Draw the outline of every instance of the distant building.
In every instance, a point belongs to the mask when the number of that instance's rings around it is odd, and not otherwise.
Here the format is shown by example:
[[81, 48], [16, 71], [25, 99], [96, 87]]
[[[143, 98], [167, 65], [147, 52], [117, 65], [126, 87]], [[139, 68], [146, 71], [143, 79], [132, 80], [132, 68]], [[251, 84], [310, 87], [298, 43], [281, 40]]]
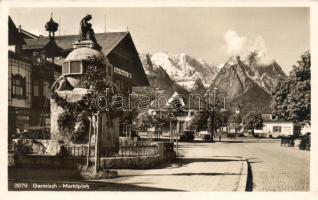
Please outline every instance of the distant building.
[[160, 109], [165, 109], [175, 103], [176, 102], [172, 102], [175, 100], [184, 108], [176, 113], [177, 125], [176, 130], [177, 128], [177, 132], [182, 132], [186, 130], [190, 130], [191, 121], [193, 120], [195, 113], [199, 112], [199, 110], [204, 108], [205, 104], [203, 100], [204, 99], [199, 99], [195, 96], [191, 96], [189, 92], [182, 87], [176, 84], [175, 84], [171, 86], [171, 87], [164, 91], [160, 92], [156, 99], [152, 101], [151, 106], [151, 107], [148, 112], [149, 114], [154, 115], [158, 114], [160, 111]]
[[253, 131], [257, 134], [262, 134], [262, 136], [267, 137], [276, 137], [284, 135], [296, 135], [300, 134], [300, 127], [296, 125], [292, 122], [290, 122], [283, 120], [278, 119], [275, 115], [269, 114], [262, 114], [263, 122], [263, 128], [259, 130], [257, 129], [256, 129]]

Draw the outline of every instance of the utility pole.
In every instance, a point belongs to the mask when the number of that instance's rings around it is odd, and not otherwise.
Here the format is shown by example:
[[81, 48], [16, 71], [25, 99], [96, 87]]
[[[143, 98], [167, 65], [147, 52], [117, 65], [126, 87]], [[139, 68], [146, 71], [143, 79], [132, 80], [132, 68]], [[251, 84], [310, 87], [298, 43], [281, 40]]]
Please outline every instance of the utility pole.
[[106, 18], [107, 16], [105, 11], [104, 18], [104, 31], [106, 34]]
[[214, 141], [215, 129], [215, 117], [216, 101], [216, 92], [217, 88], [214, 88], [213, 99], [213, 109], [211, 114], [212, 114], [211, 118], [212, 116], [211, 123], [212, 121], [211, 132], [211, 138], [210, 138], [212, 142]]
[[[179, 136], [178, 131], [175, 132], [176, 134], [175, 133], [176, 137], [176, 156], [178, 156], [178, 134]], [[179, 124], [180, 123], [176, 124], [179, 125]], [[178, 128], [177, 127], [177, 129], [178, 129]]]
[[170, 116], [170, 142], [173, 142], [173, 136], [172, 129], [173, 131], [172, 124], [172, 120]]
[[60, 35], [61, 25], [60, 20], [60, 16], [58, 20], [59, 22], [60, 27], [59, 30], [59, 37]]

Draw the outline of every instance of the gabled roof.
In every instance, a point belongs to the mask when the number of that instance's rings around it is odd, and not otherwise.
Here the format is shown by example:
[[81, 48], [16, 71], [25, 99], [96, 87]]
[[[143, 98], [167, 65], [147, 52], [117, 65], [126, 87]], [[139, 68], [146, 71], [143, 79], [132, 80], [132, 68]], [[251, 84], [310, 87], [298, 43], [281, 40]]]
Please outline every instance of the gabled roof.
[[23, 38], [26, 39], [36, 39], [41, 37], [39, 36], [38, 36], [27, 31], [23, 29], [20, 29], [21, 32], [20, 32]]
[[16, 26], [10, 16], [9, 17], [8, 24], [9, 40], [9, 45], [23, 44], [25, 43], [22, 37], [21, 36], [21, 35], [17, 29]]
[[45, 37], [40, 37], [42, 38], [32, 39], [25, 39], [26, 44], [21, 48], [25, 49], [43, 49], [49, 42], [49, 38]]
[[[102, 47], [101, 51], [107, 56], [113, 50], [122, 42], [129, 40], [132, 45], [132, 49], [134, 53], [133, 53], [137, 60], [137, 64], [136, 69], [132, 69], [134, 72], [133, 81], [135, 86], [149, 86], [149, 83], [145, 73], [137, 51], [134, 45], [133, 41], [129, 32], [109, 32], [105, 33], [98, 33], [94, 35], [98, 43]], [[56, 45], [57, 49], [61, 49], [61, 51], [69, 52], [73, 50], [73, 42], [80, 40], [79, 35], [66, 35], [62, 36], [55, 36], [54, 44]], [[42, 37], [35, 39], [26, 39], [26, 45], [22, 46], [24, 50], [30, 50], [43, 49], [49, 46], [50, 40], [48, 37]], [[62, 64], [64, 59], [55, 60], [57, 64]]]
[[[102, 48], [102, 52], [107, 56], [110, 51], [117, 46], [118, 43], [130, 33], [126, 32], [109, 32], [107, 33], [99, 33], [95, 34], [96, 39], [101, 46]], [[73, 48], [72, 42], [73, 43], [78, 40], [79, 40], [79, 35], [65, 35], [63, 36], [55, 36], [55, 41], [58, 47], [65, 50], [70, 50], [70, 52]], [[26, 39], [26, 45], [23, 46], [23, 49], [40, 49], [44, 48], [49, 42], [51, 40], [47, 37], [41, 37], [37, 39]]]

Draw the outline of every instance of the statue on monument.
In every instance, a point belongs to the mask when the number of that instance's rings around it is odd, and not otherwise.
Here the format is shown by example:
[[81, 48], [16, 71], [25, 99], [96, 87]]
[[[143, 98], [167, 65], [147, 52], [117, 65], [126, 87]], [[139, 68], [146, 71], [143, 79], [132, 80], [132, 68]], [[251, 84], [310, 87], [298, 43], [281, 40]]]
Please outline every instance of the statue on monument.
[[80, 29], [79, 33], [80, 37], [80, 40], [89, 40], [93, 41], [93, 43], [97, 44], [94, 31], [92, 27], [92, 24], [88, 22], [92, 19], [92, 16], [89, 14], [88, 14], [81, 20], [80, 25]]

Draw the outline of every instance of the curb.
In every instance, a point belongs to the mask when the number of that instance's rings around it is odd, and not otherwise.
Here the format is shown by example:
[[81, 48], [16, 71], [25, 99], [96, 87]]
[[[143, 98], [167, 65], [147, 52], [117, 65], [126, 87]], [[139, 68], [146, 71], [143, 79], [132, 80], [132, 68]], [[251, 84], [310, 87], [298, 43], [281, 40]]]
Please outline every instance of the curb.
[[245, 158], [241, 158], [242, 164], [241, 172], [241, 176], [239, 181], [238, 186], [236, 191], [240, 192], [244, 192], [246, 191], [246, 187], [248, 175], [248, 164], [246, 159]]

